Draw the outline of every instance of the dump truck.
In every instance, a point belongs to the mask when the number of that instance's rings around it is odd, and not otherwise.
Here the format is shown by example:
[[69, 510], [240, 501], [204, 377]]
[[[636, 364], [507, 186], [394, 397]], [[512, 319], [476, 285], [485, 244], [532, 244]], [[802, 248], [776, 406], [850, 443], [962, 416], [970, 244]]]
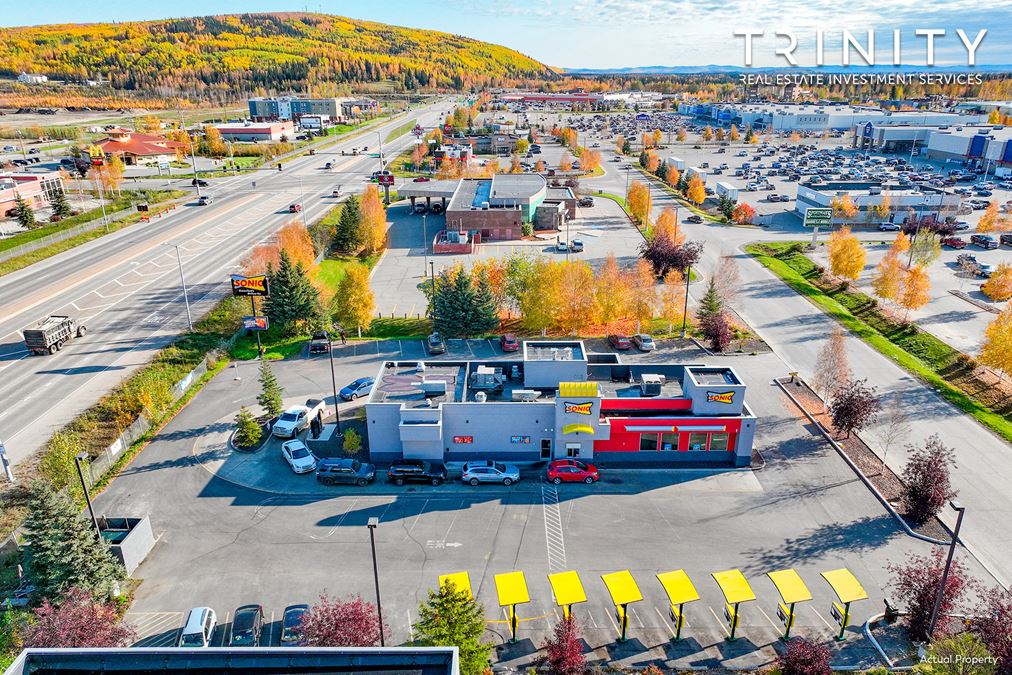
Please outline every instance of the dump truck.
[[52, 354], [61, 349], [69, 341], [75, 337], [83, 337], [86, 332], [86, 326], [78, 324], [74, 318], [61, 315], [52, 315], [41, 321], [36, 325], [23, 330], [25, 343], [29, 350], [36, 354]]

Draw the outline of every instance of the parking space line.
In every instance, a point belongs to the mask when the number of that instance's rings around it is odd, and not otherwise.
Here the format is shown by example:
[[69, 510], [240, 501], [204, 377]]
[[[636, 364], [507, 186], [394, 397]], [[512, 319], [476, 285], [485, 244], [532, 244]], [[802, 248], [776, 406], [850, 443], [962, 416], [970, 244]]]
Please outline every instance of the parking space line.
[[268, 645], [274, 645], [273, 635], [274, 625], [275, 612], [273, 609], [271, 612], [270, 622], [268, 626]]
[[606, 616], [607, 615], [611, 623], [617, 634], [621, 632], [617, 623], [616, 622], [614, 616], [610, 610], [606, 612]]
[[423, 504], [422, 508], [416, 516], [412, 524], [408, 530], [408, 534], [412, 533], [414, 528], [417, 524], [421, 516], [424, 512], [429, 502], [427, 498]]
[[661, 623], [666, 627], [673, 639], [676, 635], [675, 631], [671, 628], [670, 623], [661, 613], [659, 609], [655, 605], [654, 609], [657, 614], [661, 620]]
[[757, 605], [756, 607], [760, 612], [766, 619], [768, 621], [775, 631], [779, 632], [780, 629], [777, 624], [772, 621], [772, 620], [765, 612], [761, 607]]
[[823, 617], [821, 613], [816, 610], [814, 606], [811, 609], [829, 629], [831, 633], [835, 634], [836, 630], [833, 625], [832, 625]]
[[708, 608], [715, 619], [717, 623], [721, 628], [721, 629], [727, 637], [730, 637], [730, 634], [727, 629], [723, 621], [717, 616], [712, 607], [708, 606]]
[[646, 627], [643, 622], [638, 616], [634, 608], [630, 607], [629, 610], [631, 614], [638, 624], [641, 629]]

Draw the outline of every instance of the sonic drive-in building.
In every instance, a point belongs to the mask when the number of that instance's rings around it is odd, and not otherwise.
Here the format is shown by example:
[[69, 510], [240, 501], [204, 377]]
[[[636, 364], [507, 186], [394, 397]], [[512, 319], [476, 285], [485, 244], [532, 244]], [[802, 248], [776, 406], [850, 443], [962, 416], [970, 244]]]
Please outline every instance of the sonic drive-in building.
[[588, 353], [581, 341], [528, 341], [523, 344], [522, 359], [391, 361], [382, 363], [366, 406], [370, 453], [373, 460], [420, 459], [445, 463], [481, 459], [517, 462], [534, 462], [566, 457], [600, 461], [717, 466], [746, 466], [750, 464], [756, 419], [745, 403], [746, 386], [732, 368], [689, 364], [652, 363], [626, 364], [615, 353]]

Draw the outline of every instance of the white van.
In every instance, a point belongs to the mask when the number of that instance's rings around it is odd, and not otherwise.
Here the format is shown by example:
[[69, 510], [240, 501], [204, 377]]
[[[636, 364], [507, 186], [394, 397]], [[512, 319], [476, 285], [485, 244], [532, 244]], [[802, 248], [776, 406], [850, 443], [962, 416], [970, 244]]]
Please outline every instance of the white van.
[[178, 647], [195, 648], [210, 647], [216, 626], [216, 616], [214, 610], [208, 607], [199, 607], [190, 609], [178, 640]]

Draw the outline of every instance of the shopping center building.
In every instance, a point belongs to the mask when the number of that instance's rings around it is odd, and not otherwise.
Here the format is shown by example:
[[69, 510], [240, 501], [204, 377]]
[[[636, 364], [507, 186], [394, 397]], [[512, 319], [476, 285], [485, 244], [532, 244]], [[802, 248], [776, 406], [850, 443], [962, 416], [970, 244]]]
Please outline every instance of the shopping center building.
[[690, 364], [658, 363], [625, 364], [616, 353], [588, 353], [581, 341], [529, 341], [523, 344], [522, 360], [481, 360], [389, 361], [382, 363], [366, 407], [370, 455], [378, 462], [406, 458], [445, 462], [487, 459], [527, 464], [566, 456], [599, 462], [713, 466], [748, 466], [751, 460], [756, 419], [745, 403], [746, 386], [732, 368]]

